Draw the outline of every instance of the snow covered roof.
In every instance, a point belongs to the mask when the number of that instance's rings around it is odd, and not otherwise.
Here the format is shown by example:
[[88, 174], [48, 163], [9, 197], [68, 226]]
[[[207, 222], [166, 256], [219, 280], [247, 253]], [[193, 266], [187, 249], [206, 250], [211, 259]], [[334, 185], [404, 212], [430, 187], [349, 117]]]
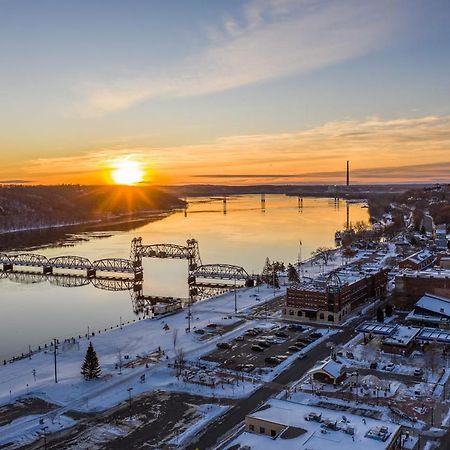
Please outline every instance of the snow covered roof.
[[440, 314], [445, 316], [450, 317], [450, 299], [432, 294], [426, 293], [417, 301], [416, 306], [429, 311]]
[[[311, 449], [318, 450], [329, 450], [331, 444], [335, 450], [362, 450], [383, 450], [389, 448], [397, 436], [400, 429], [399, 425], [374, 419], [341, 412], [315, 406], [302, 404], [291, 401], [276, 399], [270, 399], [261, 410], [249, 414], [246, 418], [270, 422], [293, 428], [302, 431], [290, 440], [286, 431], [280, 433], [276, 439], [263, 434], [256, 434], [259, 430], [255, 429], [256, 433], [245, 432], [228, 444], [227, 449], [234, 448], [238, 444], [242, 450], [246, 445], [252, 450], [273, 450]], [[311, 413], [315, 413], [323, 422], [306, 419]], [[381, 435], [375, 435], [380, 429], [387, 440], [380, 439]], [[329, 423], [332, 427], [327, 426]]]
[[339, 361], [336, 361], [330, 358], [320, 362], [311, 369], [310, 369], [309, 373], [313, 374], [320, 371], [327, 373], [330, 377], [335, 378], [339, 377], [346, 368], [346, 365]]
[[405, 346], [409, 344], [418, 334], [422, 329], [408, 326], [398, 326], [392, 334], [384, 339], [384, 344], [387, 344], [401, 346]]
[[406, 258], [405, 259], [404, 261], [410, 261], [416, 264], [419, 264], [425, 261], [430, 258], [432, 258], [434, 254], [430, 251], [428, 250], [423, 250], [413, 254]]

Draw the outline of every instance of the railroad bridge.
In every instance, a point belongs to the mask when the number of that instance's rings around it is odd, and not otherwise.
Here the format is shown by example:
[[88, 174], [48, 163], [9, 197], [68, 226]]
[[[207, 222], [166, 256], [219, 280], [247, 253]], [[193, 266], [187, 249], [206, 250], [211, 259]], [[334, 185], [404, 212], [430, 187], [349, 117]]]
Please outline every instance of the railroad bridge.
[[[91, 284], [100, 289], [115, 291], [126, 290], [130, 291], [134, 304], [141, 306], [152, 305], [165, 299], [160, 297], [145, 296], [143, 292], [143, 258], [182, 259], [187, 261], [188, 269], [188, 277], [189, 303], [245, 286], [253, 285], [253, 277], [248, 274], [244, 268], [229, 264], [202, 264], [198, 243], [195, 239], [189, 239], [185, 245], [164, 243], [144, 245], [141, 238], [134, 238], [131, 243], [130, 259], [116, 258], [109, 258], [92, 261], [84, 257], [69, 255], [49, 258], [43, 255], [32, 253], [0, 253], [0, 265], [3, 269], [1, 276], [20, 283], [33, 283], [47, 281], [54, 285], [66, 287], [77, 287]], [[25, 268], [39, 268], [42, 272], [31, 272], [23, 270]], [[57, 272], [63, 269], [80, 272], [80, 274]], [[174, 300], [170, 297], [166, 297], [167, 304]]]

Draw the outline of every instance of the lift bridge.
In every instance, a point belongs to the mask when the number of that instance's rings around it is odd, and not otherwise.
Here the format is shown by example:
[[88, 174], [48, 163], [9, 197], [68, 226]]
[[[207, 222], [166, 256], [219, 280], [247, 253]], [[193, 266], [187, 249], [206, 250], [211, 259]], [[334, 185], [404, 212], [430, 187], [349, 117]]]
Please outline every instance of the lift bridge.
[[[131, 295], [135, 312], [142, 312], [145, 308], [158, 303], [167, 303], [178, 302], [183, 299], [175, 299], [171, 297], [157, 297], [144, 295], [143, 288], [143, 271], [142, 262], [143, 258], [184, 259], [188, 262], [188, 275], [189, 299], [185, 299], [190, 303], [239, 288], [244, 284], [248, 286], [253, 284], [253, 278], [241, 267], [228, 264], [202, 264], [197, 240], [189, 239], [186, 246], [175, 244], [160, 244], [142, 245], [142, 238], [136, 238], [132, 240], [130, 259], [113, 258], [101, 259], [92, 262], [86, 258], [78, 256], [60, 256], [49, 258], [43, 255], [31, 253], [20, 253], [16, 254], [0, 253], [0, 265], [3, 269], [0, 276], [14, 282], [31, 284], [35, 283], [48, 282], [54, 285], [64, 287], [79, 287], [91, 284], [97, 288], [110, 291], [129, 291]], [[83, 272], [79, 274], [58, 272], [54, 269], [63, 269]], [[25, 268], [41, 268], [41, 272], [23, 270]]]

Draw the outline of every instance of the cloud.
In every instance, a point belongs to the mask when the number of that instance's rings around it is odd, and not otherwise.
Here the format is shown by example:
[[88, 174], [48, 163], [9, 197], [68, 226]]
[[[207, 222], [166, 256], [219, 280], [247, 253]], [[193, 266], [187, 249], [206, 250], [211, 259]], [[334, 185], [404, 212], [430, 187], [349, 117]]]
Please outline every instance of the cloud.
[[398, 8], [395, 4], [381, 0], [376, 2], [362, 2], [355, 0], [344, 2], [305, 0], [264, 0], [248, 2], [237, 18], [226, 17], [220, 27], [210, 28], [204, 49], [160, 71], [149, 71], [145, 74], [122, 78], [118, 77], [106, 83], [85, 83], [83, 90], [84, 99], [78, 111], [85, 115], [96, 116], [128, 108], [138, 103], [152, 98], [168, 96], [173, 97], [196, 96], [233, 89], [278, 78], [307, 72], [363, 55], [378, 49], [388, 42], [398, 25]]
[[152, 175], [152, 182], [177, 184], [196, 183], [200, 180], [235, 179], [241, 183], [262, 180], [279, 183], [286, 182], [321, 182], [332, 183], [341, 182], [345, 174], [345, 160], [350, 160], [352, 181], [361, 183], [415, 181], [448, 181], [450, 170], [450, 116], [428, 116], [415, 118], [385, 119], [374, 117], [359, 121], [353, 120], [329, 122], [313, 128], [287, 133], [248, 135], [223, 137], [208, 143], [167, 147], [158, 147], [147, 145], [129, 147], [122, 142], [82, 154], [61, 158], [46, 158], [30, 161], [24, 172], [34, 179], [56, 176], [74, 183], [80, 173], [90, 174], [91, 178], [108, 170], [115, 158], [126, 156], [142, 163]]
[[10, 179], [12, 180], [0, 180], [0, 184], [27, 184], [32, 183], [32, 180], [14, 179]]

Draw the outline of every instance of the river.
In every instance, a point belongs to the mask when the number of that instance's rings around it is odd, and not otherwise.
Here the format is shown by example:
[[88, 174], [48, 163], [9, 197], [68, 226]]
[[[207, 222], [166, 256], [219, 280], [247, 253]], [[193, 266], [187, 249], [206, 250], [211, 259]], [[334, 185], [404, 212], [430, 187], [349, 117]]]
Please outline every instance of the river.
[[[126, 226], [104, 226], [94, 231], [86, 227], [79, 227], [75, 230], [58, 230], [9, 236], [16, 247], [19, 240], [24, 241], [32, 251], [50, 257], [62, 255], [78, 255], [94, 260], [108, 257], [129, 258], [131, 239], [141, 235], [144, 244], [173, 243], [185, 245], [187, 239], [197, 238], [203, 263], [228, 263], [242, 266], [250, 273], [260, 273], [266, 257], [287, 263], [296, 261], [299, 253], [299, 241], [302, 240], [302, 258], [307, 258], [314, 249], [320, 246], [334, 246], [334, 234], [337, 229], [342, 229], [346, 221], [346, 201], [335, 203], [333, 199], [303, 198], [303, 208], [299, 207], [297, 198], [280, 195], [267, 195], [263, 211], [259, 195], [228, 197], [225, 214], [222, 199], [200, 198], [187, 199], [189, 203], [188, 211], [178, 211], [156, 219], [139, 222]], [[135, 319], [129, 292], [111, 292], [98, 289], [90, 284], [75, 288], [54, 286], [43, 277], [0, 278], [0, 360], [28, 352], [29, 344], [33, 348], [48, 342], [54, 337], [63, 338], [85, 334], [88, 326], [94, 331]], [[144, 294], [149, 295], [187, 297], [187, 261], [146, 259], [144, 263]], [[368, 220], [368, 211], [355, 202], [349, 205], [350, 221]]]

